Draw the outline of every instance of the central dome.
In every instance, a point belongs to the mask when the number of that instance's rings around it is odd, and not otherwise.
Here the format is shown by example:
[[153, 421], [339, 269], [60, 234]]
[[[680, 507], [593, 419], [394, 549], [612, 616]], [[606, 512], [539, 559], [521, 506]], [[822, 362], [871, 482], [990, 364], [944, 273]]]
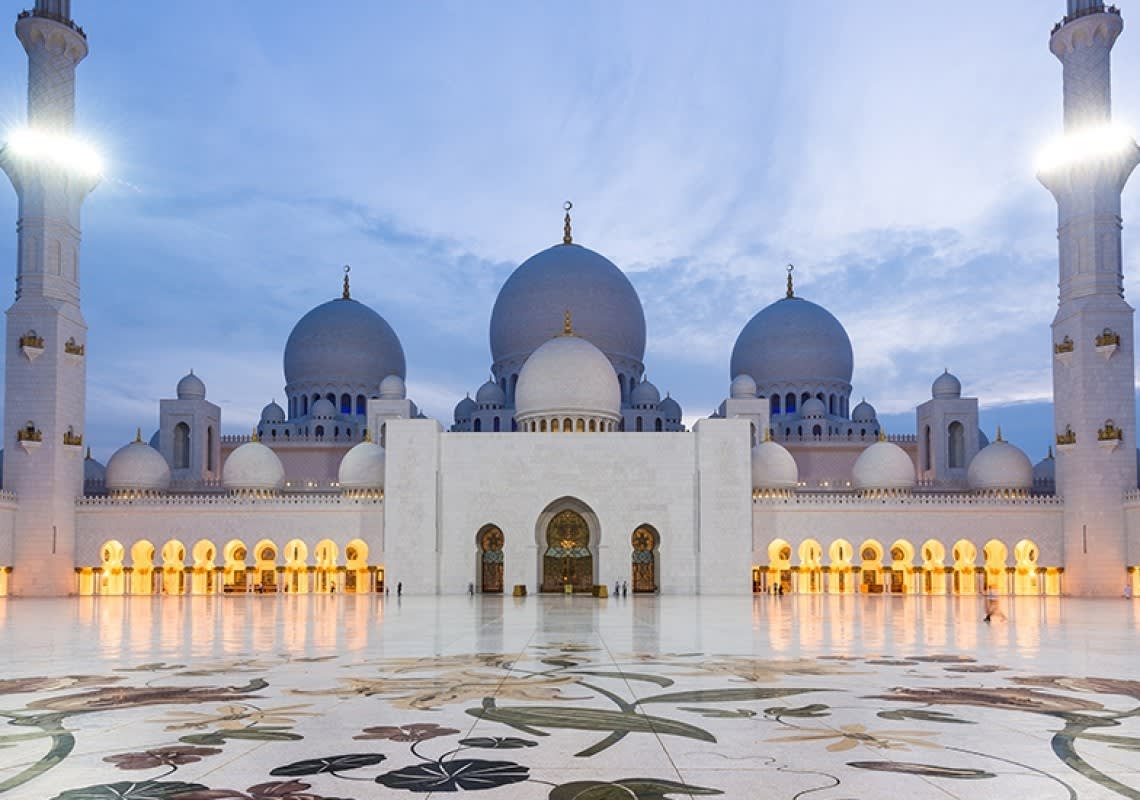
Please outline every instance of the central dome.
[[738, 336], [731, 357], [730, 376], [751, 375], [763, 394], [773, 385], [837, 382], [850, 385], [853, 369], [853, 353], [851, 343], [841, 323], [823, 307], [798, 297], [786, 297], [764, 308], [749, 321]]
[[581, 415], [616, 420], [620, 417], [620, 391], [615, 371], [602, 352], [590, 342], [575, 335], [565, 335], [549, 339], [528, 358], [520, 372], [516, 398], [516, 414], [520, 422], [532, 417], [540, 416]]
[[591, 342], [613, 362], [631, 361], [640, 366], [644, 357], [646, 334], [644, 313], [636, 290], [620, 269], [602, 255], [576, 244], [560, 244], [535, 254], [515, 270], [500, 290], [493, 309], [490, 325], [490, 342], [494, 364], [516, 360], [520, 363], [557, 333], [565, 310], [573, 314], [575, 333]]
[[380, 381], [390, 374], [406, 378], [405, 356], [399, 339], [389, 324], [371, 308], [351, 298], [339, 298], [315, 307], [301, 318], [289, 335], [284, 354], [284, 370], [287, 390], [332, 386], [357, 387], [360, 391], [373, 395], [379, 394]]

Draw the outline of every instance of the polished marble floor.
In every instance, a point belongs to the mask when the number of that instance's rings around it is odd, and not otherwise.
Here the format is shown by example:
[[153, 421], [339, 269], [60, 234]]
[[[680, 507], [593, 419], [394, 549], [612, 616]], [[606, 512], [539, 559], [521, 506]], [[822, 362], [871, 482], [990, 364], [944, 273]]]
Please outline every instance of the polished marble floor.
[[637, 597], [394, 597], [313, 595], [173, 598], [0, 599], [0, 780], [0, 800], [299, 800], [479, 796], [516, 799], [589, 800], [710, 797], [751, 798], [1140, 798], [1140, 601], [1005, 597], [1000, 618], [985, 624], [982, 599], [883, 596]]

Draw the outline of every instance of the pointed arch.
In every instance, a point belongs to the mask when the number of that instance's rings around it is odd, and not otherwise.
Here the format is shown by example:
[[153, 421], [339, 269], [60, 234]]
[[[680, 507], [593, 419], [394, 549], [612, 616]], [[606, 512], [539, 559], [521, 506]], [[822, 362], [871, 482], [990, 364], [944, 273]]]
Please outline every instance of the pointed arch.
[[101, 547], [101, 570], [98, 588], [98, 594], [115, 595], [122, 595], [126, 590], [125, 568], [123, 563], [126, 553], [124, 546], [117, 540], [109, 540]]
[[500, 594], [504, 591], [504, 573], [505, 563], [504, 552], [505, 538], [501, 528], [497, 524], [489, 523], [482, 526], [476, 534], [476, 545], [478, 552], [478, 565], [476, 571], [476, 590], [481, 593]]
[[576, 497], [565, 496], [548, 504], [536, 521], [535, 534], [538, 557], [538, 569], [540, 592], [563, 591], [566, 584], [570, 585], [573, 591], [589, 591], [598, 583], [597, 574], [598, 565], [596, 556], [601, 536], [597, 515], [589, 505]]
[[647, 523], [642, 523], [635, 528], [631, 536], [631, 588], [634, 593], [654, 593], [658, 591], [658, 552], [660, 545], [660, 534], [655, 527]]

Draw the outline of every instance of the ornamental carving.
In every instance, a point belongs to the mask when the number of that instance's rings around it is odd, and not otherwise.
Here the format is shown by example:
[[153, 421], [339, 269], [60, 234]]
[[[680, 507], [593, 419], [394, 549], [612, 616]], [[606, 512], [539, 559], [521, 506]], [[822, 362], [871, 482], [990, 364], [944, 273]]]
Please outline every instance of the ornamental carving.
[[19, 338], [19, 343], [20, 347], [25, 347], [43, 349], [45, 345], [43, 337], [38, 335], [34, 329], [29, 329], [29, 331]]
[[1107, 419], [1104, 426], [1098, 430], [1098, 441], [1106, 442], [1109, 441], [1122, 441], [1123, 435], [1122, 429], [1116, 427], [1113, 420]]
[[1056, 445], [1072, 445], [1076, 443], [1076, 433], [1071, 428], [1071, 426], [1067, 426], [1065, 432], [1056, 435]]
[[70, 355], [81, 356], [85, 356], [85, 345], [77, 343], [74, 337], [70, 337], [64, 344], [64, 352]]
[[63, 444], [71, 446], [82, 446], [83, 442], [83, 438], [82, 434], [76, 434], [70, 425], [63, 435]]
[[1054, 348], [1055, 354], [1072, 353], [1075, 346], [1073, 340], [1067, 334], [1060, 343], [1055, 343]]
[[1096, 337], [1096, 347], [1119, 346], [1121, 341], [1120, 335], [1116, 333], [1109, 328], [1105, 328], [1102, 333]]

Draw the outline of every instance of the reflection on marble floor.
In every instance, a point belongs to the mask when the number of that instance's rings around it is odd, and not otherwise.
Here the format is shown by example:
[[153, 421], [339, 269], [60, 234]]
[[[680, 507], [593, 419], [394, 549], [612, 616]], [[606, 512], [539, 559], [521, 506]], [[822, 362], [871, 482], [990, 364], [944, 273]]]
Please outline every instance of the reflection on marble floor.
[[593, 800], [719, 796], [730, 798], [979, 797], [1140, 798], [1140, 681], [1134, 677], [1140, 602], [1021, 597], [1002, 601], [1009, 620], [986, 625], [980, 599], [816, 596], [739, 598], [403, 597], [341, 596], [0, 600], [0, 652], [5, 653], [0, 702], [0, 797], [42, 800], [321, 800], [483, 792], [489, 797]]

